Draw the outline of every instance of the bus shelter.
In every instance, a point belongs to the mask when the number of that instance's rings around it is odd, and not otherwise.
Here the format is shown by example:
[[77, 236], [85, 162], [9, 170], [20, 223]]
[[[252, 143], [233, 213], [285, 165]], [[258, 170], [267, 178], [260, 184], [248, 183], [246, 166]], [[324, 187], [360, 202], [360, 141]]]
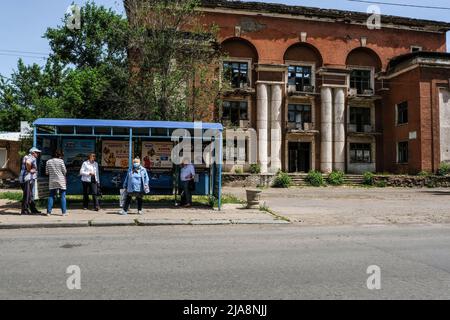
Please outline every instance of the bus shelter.
[[189, 153], [181, 153], [183, 160], [190, 153], [190, 158], [196, 169], [196, 188], [193, 194], [209, 196], [217, 201], [220, 210], [221, 203], [223, 126], [218, 123], [151, 121], [66, 119], [55, 119], [44, 118], [34, 121], [33, 145], [42, 151], [39, 163], [40, 175], [38, 186], [39, 191], [45, 188], [45, 164], [57, 148], [64, 152], [64, 160], [68, 171], [67, 178], [68, 194], [82, 194], [82, 186], [79, 173], [82, 164], [90, 153], [96, 153], [100, 172], [100, 182], [103, 194], [118, 194], [134, 157], [139, 156], [142, 164], [149, 172], [151, 195], [177, 195], [178, 191], [180, 165], [173, 162], [172, 153], [174, 148], [181, 149], [180, 144], [186, 147]]

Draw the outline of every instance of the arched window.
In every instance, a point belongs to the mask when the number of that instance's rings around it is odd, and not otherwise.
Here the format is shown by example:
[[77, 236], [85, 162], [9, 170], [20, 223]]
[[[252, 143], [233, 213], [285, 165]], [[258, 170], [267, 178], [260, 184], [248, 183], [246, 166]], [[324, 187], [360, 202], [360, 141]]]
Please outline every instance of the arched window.
[[368, 48], [356, 48], [348, 54], [346, 62], [347, 67], [351, 70], [350, 79], [350, 88], [356, 91], [357, 94], [362, 95], [372, 95], [375, 91], [375, 85], [374, 80], [375, 72], [381, 71], [382, 65], [381, 61], [377, 54], [372, 50]]
[[288, 83], [290, 91], [301, 92], [315, 92], [315, 70], [323, 64], [322, 56], [318, 50], [311, 45], [304, 43], [297, 43], [287, 49], [284, 55], [284, 60], [288, 67]]
[[247, 87], [251, 87], [252, 83], [253, 64], [258, 62], [258, 56], [256, 48], [247, 40], [240, 38], [231, 38], [223, 42], [221, 46], [222, 52], [226, 56], [223, 62], [223, 74], [225, 79], [228, 80], [232, 88], [238, 88], [243, 89]]

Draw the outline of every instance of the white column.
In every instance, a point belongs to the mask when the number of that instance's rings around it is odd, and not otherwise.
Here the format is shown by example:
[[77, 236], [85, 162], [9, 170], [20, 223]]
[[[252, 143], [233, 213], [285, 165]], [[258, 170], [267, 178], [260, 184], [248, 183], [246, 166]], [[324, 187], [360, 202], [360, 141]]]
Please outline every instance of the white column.
[[267, 173], [268, 171], [268, 113], [268, 89], [266, 84], [257, 84], [257, 120], [258, 142], [258, 155], [259, 163], [261, 167], [261, 173]]
[[335, 88], [334, 91], [334, 156], [333, 169], [337, 171], [345, 171], [345, 145], [346, 141], [345, 136], [345, 94], [343, 88]]
[[324, 86], [321, 90], [321, 171], [324, 173], [328, 173], [332, 171], [332, 141], [333, 137], [332, 126], [332, 89]]
[[282, 88], [280, 84], [276, 84], [271, 86], [271, 139], [270, 143], [271, 145], [271, 157], [270, 172], [275, 173], [282, 169], [281, 157], [282, 137], [281, 113], [282, 103]]

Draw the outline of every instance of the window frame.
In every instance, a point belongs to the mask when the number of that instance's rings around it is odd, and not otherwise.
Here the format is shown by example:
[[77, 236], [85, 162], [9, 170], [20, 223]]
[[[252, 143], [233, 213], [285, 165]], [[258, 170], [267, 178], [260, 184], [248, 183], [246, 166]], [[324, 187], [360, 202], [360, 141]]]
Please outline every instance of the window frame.
[[[243, 58], [238, 58], [228, 57], [230, 58], [222, 59], [222, 60], [220, 64], [220, 85], [222, 86], [225, 81], [226, 81], [224, 64], [227, 63], [239, 63], [241, 64], [246, 63], [247, 65], [247, 83], [248, 87], [251, 87], [253, 82], [252, 75], [253, 71], [252, 64], [252, 60], [250, 57], [249, 59]], [[232, 86], [232, 82], [230, 80], [230, 84], [233, 90], [234, 89], [240, 89], [240, 87], [234, 87]]]
[[[397, 144], [397, 163], [400, 164], [408, 164], [409, 162], [409, 141], [399, 141]], [[406, 144], [406, 161], [401, 161], [400, 157], [401, 153], [400, 151], [400, 147], [402, 144]]]
[[[313, 123], [313, 106], [312, 104], [302, 103], [298, 103], [288, 102], [287, 109], [287, 123], [290, 124], [301, 124], [302, 128], [304, 128], [304, 124], [307, 123]], [[301, 122], [293, 121], [290, 120], [290, 112], [295, 112], [296, 114], [300, 113], [302, 116], [302, 120]], [[304, 120], [303, 114], [308, 112], [308, 111], [304, 110], [308, 106], [309, 110], [309, 121]], [[303, 110], [298, 110], [290, 111], [290, 106], [301, 107], [302, 107]]]
[[[348, 79], [349, 83], [349, 88], [352, 89], [356, 89], [358, 90], [358, 88], [353, 88], [352, 85], [352, 72], [357, 70], [362, 71], [370, 71], [370, 82], [369, 84], [370, 88], [368, 89], [372, 89], [372, 95], [376, 94], [375, 93], [375, 69], [374, 67], [366, 66], [348, 66], [351, 72]], [[357, 95], [364, 95], [364, 91], [360, 93], [358, 92]]]
[[[222, 123], [225, 121], [229, 121], [231, 125], [236, 126], [240, 126], [240, 121], [250, 121], [250, 104], [248, 100], [228, 99], [222, 101], [221, 122]], [[231, 119], [231, 110], [233, 109], [231, 106], [233, 104], [238, 104], [237, 108], [238, 112], [238, 123], [234, 123]], [[225, 103], [230, 103], [230, 117], [229, 119], [225, 119], [224, 116]], [[246, 117], [244, 120], [241, 116], [241, 104], [245, 102], [247, 111], [246, 112]]]
[[[349, 149], [349, 159], [350, 163], [355, 164], [372, 164], [373, 162], [373, 156], [372, 143], [370, 142], [350, 142]], [[362, 160], [358, 160], [358, 154], [357, 156], [358, 151], [362, 151], [362, 159], [366, 158], [365, 157], [365, 152], [367, 152], [368, 150], [369, 155], [369, 160], [367, 161]], [[355, 153], [355, 157], [353, 159], [352, 155], [352, 151], [356, 152]], [[368, 146], [368, 149], [366, 148], [362, 148], [362, 146]], [[356, 148], [352, 148], [352, 146], [356, 146]]]
[[[356, 125], [357, 127], [357, 131], [355, 132], [364, 132], [364, 126], [367, 125], [372, 126], [373, 124], [373, 119], [374, 115], [373, 114], [372, 107], [360, 106], [349, 105], [348, 116], [348, 121], [349, 125]], [[352, 111], [354, 110], [364, 110], [364, 113], [368, 111], [369, 115], [367, 123], [356, 123], [356, 121], [352, 121]], [[358, 126], [362, 126], [362, 130], [358, 130]]]
[[[403, 102], [396, 104], [395, 113], [395, 122], [396, 126], [398, 126], [407, 125], [409, 122], [409, 104], [407, 100], [403, 101]], [[400, 109], [399, 107], [404, 104], [406, 104], [406, 122], [400, 122]], [[403, 116], [402, 118], [404, 118]]]
[[410, 51], [411, 53], [415, 52], [419, 52], [423, 51], [423, 46], [417, 45], [411, 45], [410, 47]]
[[[285, 80], [288, 87], [290, 85], [289, 80], [289, 67], [307, 67], [311, 68], [311, 82], [310, 86], [314, 87], [313, 88], [312, 94], [316, 92], [316, 63], [313, 62], [299, 61], [286, 60], [285, 63], [287, 66], [287, 70], [285, 78]], [[304, 91], [298, 91], [296, 85], [296, 89], [295, 92], [306, 92]]]

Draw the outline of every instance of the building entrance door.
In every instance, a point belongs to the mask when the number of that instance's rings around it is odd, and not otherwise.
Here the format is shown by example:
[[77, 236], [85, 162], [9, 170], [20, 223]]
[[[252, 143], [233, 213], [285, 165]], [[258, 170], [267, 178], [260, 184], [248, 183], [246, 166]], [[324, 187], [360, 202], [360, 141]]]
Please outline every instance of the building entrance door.
[[305, 172], [309, 172], [311, 168], [310, 164], [311, 162], [311, 143], [295, 142], [289, 142], [288, 145], [289, 169], [288, 167], [290, 173]]

